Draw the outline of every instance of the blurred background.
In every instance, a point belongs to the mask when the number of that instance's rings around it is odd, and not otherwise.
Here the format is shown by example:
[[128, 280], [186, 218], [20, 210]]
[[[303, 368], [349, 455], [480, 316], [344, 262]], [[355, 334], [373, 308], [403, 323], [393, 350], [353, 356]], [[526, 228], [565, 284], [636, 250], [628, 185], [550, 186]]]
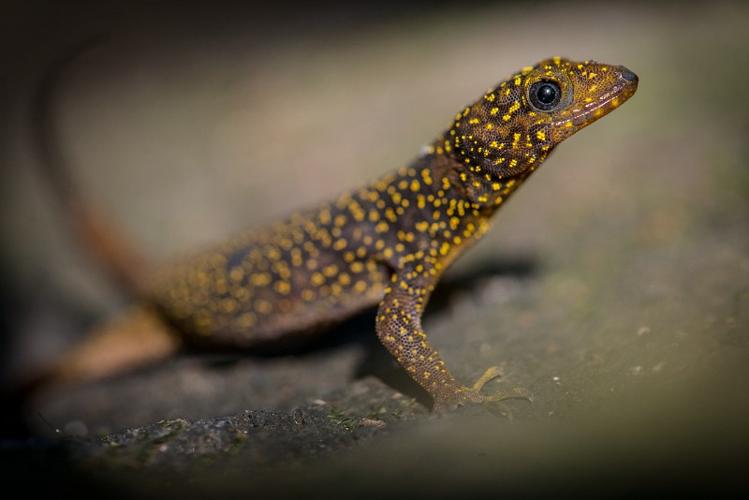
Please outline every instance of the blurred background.
[[[559, 470], [558, 480], [583, 481], [594, 462], [613, 477], [624, 462], [646, 475], [668, 463], [676, 471], [700, 470], [703, 480], [747, 470], [749, 400], [744, 384], [749, 374], [749, 175], [747, 136], [749, 129], [749, 6], [744, 2], [408, 2], [325, 2], [315, 5], [259, 2], [133, 2], [5, 2], [0, 25], [2, 68], [0, 79], [0, 235], [0, 301], [4, 385], [11, 385], [24, 371], [52, 360], [95, 324], [112, 317], [128, 303], [80, 250], [41, 171], [32, 133], [31, 99], [48, 67], [82, 41], [104, 34], [101, 45], [75, 62], [60, 87], [53, 112], [62, 150], [84, 192], [153, 260], [165, 260], [248, 227], [256, 227], [404, 165], [449, 124], [456, 110], [517, 69], [553, 55], [625, 65], [640, 76], [639, 92], [617, 112], [565, 142], [499, 214], [490, 234], [455, 266], [425, 325], [458, 376], [467, 380], [497, 362], [505, 367], [505, 383], [531, 388], [535, 403], [510, 403], [511, 418], [476, 426], [436, 427], [417, 406], [403, 411], [424, 425], [403, 435], [394, 430], [344, 464], [320, 463], [317, 478], [346, 472], [360, 478], [362, 487], [387, 488], [363, 472], [379, 463], [381, 477], [398, 477], [399, 460], [381, 459], [395, 452], [411, 465], [404, 492], [438, 468], [476, 462], [460, 479], [474, 485], [511, 484], [520, 488], [540, 471]], [[351, 389], [366, 349], [345, 345], [264, 360], [242, 359], [218, 369], [199, 356], [188, 356], [147, 371], [99, 384], [44, 394], [20, 412], [10, 435], [46, 436], [53, 427], [83, 438], [171, 418], [210, 418], [248, 410], [289, 410], [333, 391]], [[369, 339], [366, 321], [348, 327]], [[501, 443], [479, 453], [472, 442]], [[443, 479], [443, 493], [462, 483]]]

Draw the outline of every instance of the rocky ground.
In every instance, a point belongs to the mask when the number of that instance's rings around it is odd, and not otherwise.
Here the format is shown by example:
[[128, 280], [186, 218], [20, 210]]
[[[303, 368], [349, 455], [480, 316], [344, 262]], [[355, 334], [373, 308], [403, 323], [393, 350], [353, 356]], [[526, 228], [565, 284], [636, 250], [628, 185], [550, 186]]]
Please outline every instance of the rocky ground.
[[[368, 179], [410, 157], [459, 106], [506, 73], [552, 53], [625, 64], [641, 76], [638, 94], [617, 112], [564, 144], [500, 214], [488, 238], [452, 269], [434, 298], [424, 325], [458, 379], [470, 381], [492, 364], [505, 371], [486, 391], [529, 390], [533, 400], [510, 400], [435, 418], [428, 410], [428, 398], [398, 369], [374, 338], [372, 312], [366, 312], [295, 351], [251, 355], [189, 353], [159, 365], [89, 385], [46, 390], [25, 409], [30, 437], [2, 440], [7, 472], [43, 471], [51, 490], [63, 482], [120, 494], [166, 492], [190, 496], [239, 494], [379, 496], [518, 493], [560, 495], [570, 487], [622, 495], [646, 488], [711, 488], [715, 495], [747, 488], [749, 395], [749, 180], [746, 138], [749, 123], [745, 95], [749, 72], [735, 58], [747, 48], [747, 7], [728, 3], [674, 11], [669, 7], [563, 7], [547, 6], [555, 23], [538, 26], [521, 6], [485, 7], [476, 12], [451, 10], [378, 24], [362, 31], [292, 43], [252, 44], [235, 31], [211, 38], [213, 45], [138, 36], [125, 37], [81, 66], [61, 106], [61, 123], [82, 177], [154, 256], [165, 256], [265, 220]], [[23, 220], [4, 214], [2, 230], [17, 237], [5, 252], [19, 294], [37, 297], [39, 279], [52, 291], [22, 324], [35, 341], [16, 341], [17, 360], [44, 357], [35, 348], [66, 330], [117, 311], [118, 303], [75, 252], [29, 169], [16, 169], [6, 199], [29, 216]]]

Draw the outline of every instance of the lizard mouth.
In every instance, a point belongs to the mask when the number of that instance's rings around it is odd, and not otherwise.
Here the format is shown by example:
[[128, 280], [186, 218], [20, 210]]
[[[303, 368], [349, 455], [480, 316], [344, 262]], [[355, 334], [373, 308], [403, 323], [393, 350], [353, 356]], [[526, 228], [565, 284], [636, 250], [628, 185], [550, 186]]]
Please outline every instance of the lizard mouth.
[[573, 133], [591, 124], [611, 112], [625, 102], [636, 92], [639, 80], [636, 74], [621, 65], [617, 70], [618, 75], [614, 84], [606, 91], [602, 93], [595, 99], [571, 110], [570, 114], [552, 123], [552, 129], [558, 132], [560, 140], [569, 136]]

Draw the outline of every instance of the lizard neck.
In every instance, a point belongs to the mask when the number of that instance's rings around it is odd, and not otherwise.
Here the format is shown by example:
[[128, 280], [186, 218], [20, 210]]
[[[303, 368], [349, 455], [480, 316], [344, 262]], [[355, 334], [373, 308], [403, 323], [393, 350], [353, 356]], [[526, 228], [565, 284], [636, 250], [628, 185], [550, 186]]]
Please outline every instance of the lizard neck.
[[[456, 157], [449, 148], [449, 141], [444, 137], [440, 137], [427, 148], [427, 154], [431, 156], [433, 164], [437, 170], [441, 170], [440, 174], [447, 175], [452, 180], [458, 195], [470, 203], [471, 209], [485, 216], [491, 216], [517, 189], [536, 169], [535, 167], [520, 171], [515, 175], [498, 178], [488, 173], [477, 173], [473, 171]], [[443, 172], [449, 170], [447, 174]]]

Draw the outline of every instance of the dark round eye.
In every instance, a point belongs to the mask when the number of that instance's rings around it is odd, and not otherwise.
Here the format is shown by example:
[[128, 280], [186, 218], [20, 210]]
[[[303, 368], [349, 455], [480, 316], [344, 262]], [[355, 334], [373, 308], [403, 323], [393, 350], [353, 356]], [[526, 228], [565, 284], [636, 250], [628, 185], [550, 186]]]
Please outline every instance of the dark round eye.
[[539, 110], [543, 111], [547, 111], [551, 110], [557, 106], [561, 99], [561, 90], [559, 86], [556, 82], [548, 80], [543, 80], [534, 83], [530, 88], [528, 96], [532, 105]]

